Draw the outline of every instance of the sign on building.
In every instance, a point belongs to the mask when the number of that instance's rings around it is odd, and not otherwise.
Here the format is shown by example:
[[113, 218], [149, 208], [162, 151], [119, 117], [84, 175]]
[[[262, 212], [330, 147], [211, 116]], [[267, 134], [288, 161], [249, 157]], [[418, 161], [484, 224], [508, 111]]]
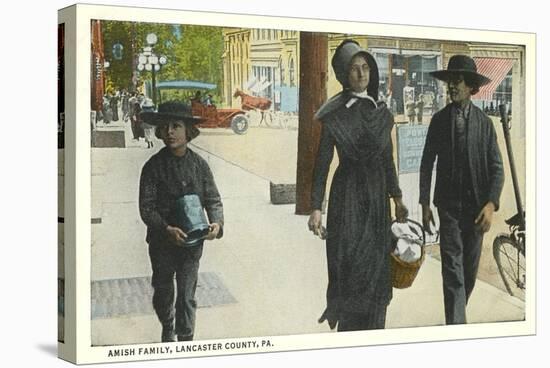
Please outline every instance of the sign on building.
[[406, 125], [408, 126], [397, 126], [397, 144], [398, 166], [399, 174], [412, 173], [419, 172], [422, 155], [428, 129], [428, 125], [418, 125], [412, 126]]

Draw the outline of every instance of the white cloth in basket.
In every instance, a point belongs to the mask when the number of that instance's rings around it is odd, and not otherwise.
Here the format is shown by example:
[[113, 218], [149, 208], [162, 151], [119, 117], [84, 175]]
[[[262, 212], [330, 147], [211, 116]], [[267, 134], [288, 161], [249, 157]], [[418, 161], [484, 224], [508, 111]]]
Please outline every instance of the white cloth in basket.
[[397, 244], [394, 253], [398, 257], [405, 262], [412, 263], [420, 259], [421, 255], [421, 248], [422, 240], [412, 231], [407, 223], [401, 223], [395, 222], [391, 228], [392, 232], [396, 238], [398, 238]]

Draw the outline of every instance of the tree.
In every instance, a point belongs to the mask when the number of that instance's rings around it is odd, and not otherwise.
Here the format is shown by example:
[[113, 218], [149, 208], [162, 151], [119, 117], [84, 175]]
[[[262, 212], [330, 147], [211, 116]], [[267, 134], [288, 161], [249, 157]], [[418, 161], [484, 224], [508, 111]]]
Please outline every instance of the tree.
[[[103, 21], [103, 28], [105, 58], [111, 63], [107, 75], [107, 85], [117, 89], [121, 88], [132, 89], [133, 85], [132, 79], [137, 65], [137, 57], [146, 45], [145, 39], [147, 34], [153, 32], [157, 35], [158, 41], [154, 48], [154, 54], [167, 56], [168, 63], [156, 74], [158, 81], [184, 79], [201, 81], [215, 84], [219, 87], [223, 79], [222, 70], [223, 36], [221, 27], [214, 27], [190, 25], [181, 25], [112, 21]], [[151, 72], [144, 71], [138, 73], [137, 86], [141, 85], [144, 81], [151, 78]], [[122, 56], [119, 61], [113, 57], [113, 46], [117, 44], [123, 45]], [[219, 96], [218, 90], [212, 95]]]

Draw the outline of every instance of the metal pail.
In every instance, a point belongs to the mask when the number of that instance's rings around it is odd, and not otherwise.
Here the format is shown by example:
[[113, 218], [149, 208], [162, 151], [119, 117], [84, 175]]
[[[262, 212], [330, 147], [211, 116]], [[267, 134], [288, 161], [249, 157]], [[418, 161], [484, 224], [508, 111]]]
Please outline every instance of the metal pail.
[[178, 198], [176, 206], [176, 211], [177, 213], [176, 218], [179, 226], [188, 236], [185, 244], [190, 246], [200, 244], [202, 239], [209, 234], [209, 227], [207, 219], [199, 197], [195, 194], [191, 194]]

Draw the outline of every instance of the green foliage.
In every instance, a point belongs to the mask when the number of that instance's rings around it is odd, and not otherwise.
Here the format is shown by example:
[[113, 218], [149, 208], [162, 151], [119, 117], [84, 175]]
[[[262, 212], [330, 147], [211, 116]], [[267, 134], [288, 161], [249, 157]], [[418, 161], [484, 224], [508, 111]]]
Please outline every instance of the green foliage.
[[[104, 44], [105, 59], [111, 63], [107, 73], [107, 86], [116, 89], [133, 89], [132, 77], [137, 68], [137, 56], [146, 44], [145, 38], [148, 33], [154, 32], [159, 39], [153, 50], [158, 56], [163, 55], [167, 57], [167, 63], [156, 75], [156, 82], [166, 80], [194, 80], [216, 84], [219, 91], [212, 91], [217, 102], [223, 79], [222, 70], [223, 36], [221, 27], [213, 27], [189, 25], [180, 25], [111, 21], [102, 21]], [[145, 80], [151, 80], [151, 72], [143, 71], [137, 73], [137, 88], [141, 87]], [[172, 92], [163, 92], [163, 101], [165, 97], [186, 98], [191, 95], [188, 91]], [[113, 46], [119, 42], [123, 47], [122, 60], [115, 60], [113, 56]]]

